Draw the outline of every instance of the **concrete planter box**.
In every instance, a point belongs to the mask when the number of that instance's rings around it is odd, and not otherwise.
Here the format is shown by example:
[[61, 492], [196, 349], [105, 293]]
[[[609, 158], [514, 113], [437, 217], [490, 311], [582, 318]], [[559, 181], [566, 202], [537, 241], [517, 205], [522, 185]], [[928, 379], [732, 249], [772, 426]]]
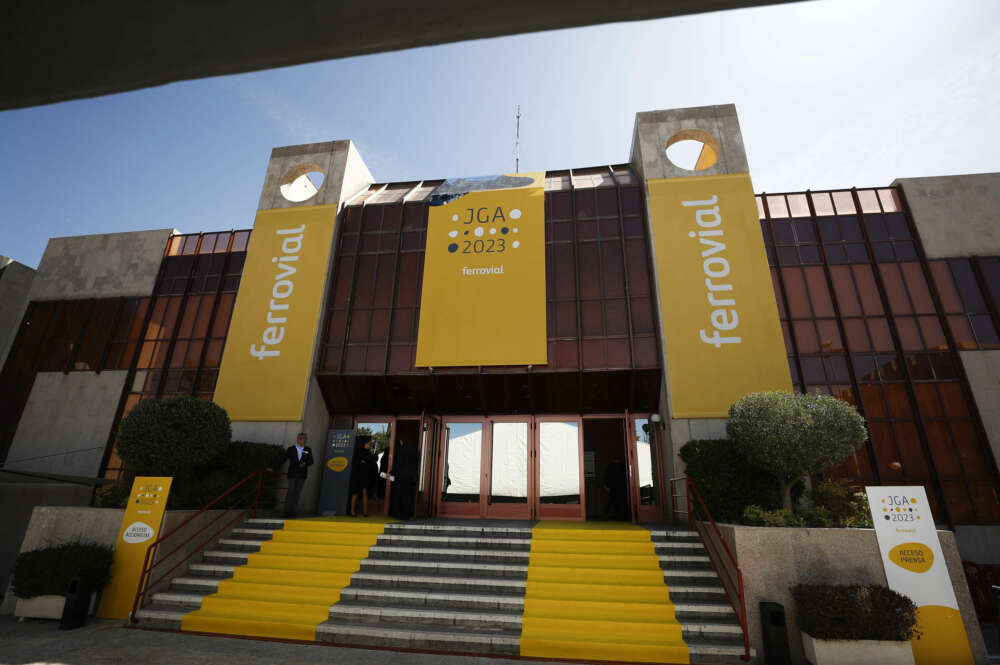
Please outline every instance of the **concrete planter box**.
[[860, 663], [877, 663], [881, 665], [914, 665], [914, 658], [910, 641], [857, 640], [828, 640], [815, 638], [801, 631], [801, 637], [805, 659], [812, 665], [856, 665]]
[[[21, 618], [36, 618], [61, 620], [66, 602], [66, 597], [61, 595], [43, 595], [27, 599], [17, 598], [14, 615]], [[93, 616], [96, 610], [98, 593], [94, 592], [91, 596], [88, 615]]]

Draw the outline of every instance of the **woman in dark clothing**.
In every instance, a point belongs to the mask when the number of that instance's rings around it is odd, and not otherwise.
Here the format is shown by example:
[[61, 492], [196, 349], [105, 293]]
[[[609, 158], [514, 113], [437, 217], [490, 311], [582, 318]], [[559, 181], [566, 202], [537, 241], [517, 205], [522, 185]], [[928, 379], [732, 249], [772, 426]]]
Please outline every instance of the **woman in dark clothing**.
[[418, 456], [415, 446], [400, 439], [397, 443], [393, 461], [392, 473], [390, 477], [393, 482], [390, 503], [390, 515], [398, 519], [407, 520], [413, 516], [414, 508], [414, 493], [418, 467]]
[[368, 490], [377, 476], [377, 464], [372, 449], [372, 437], [363, 435], [358, 438], [351, 472], [350, 487], [350, 516], [357, 516], [356, 505], [358, 495], [362, 495], [363, 516], [368, 517], [367, 506]]

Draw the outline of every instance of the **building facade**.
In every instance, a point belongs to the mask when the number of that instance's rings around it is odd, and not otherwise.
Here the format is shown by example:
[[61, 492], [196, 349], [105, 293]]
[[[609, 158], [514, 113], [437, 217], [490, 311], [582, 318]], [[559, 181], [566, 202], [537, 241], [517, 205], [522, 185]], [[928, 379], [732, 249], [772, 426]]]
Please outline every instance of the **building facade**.
[[[658, 521], [669, 518], [669, 479], [684, 473], [677, 452], [688, 440], [724, 437], [727, 406], [747, 392], [782, 388], [834, 395], [857, 406], [871, 432], [864, 449], [831, 473], [864, 484], [924, 484], [938, 522], [955, 528], [964, 559], [1000, 564], [1000, 482], [1000, 174], [903, 179], [885, 187], [754, 195], [734, 106], [638, 113], [630, 163], [489, 178], [376, 183], [349, 140], [273, 150], [252, 229], [185, 235], [169, 230], [52, 239], [33, 279], [0, 381], [0, 451], [5, 468], [91, 476], [122, 473], [113, 445], [116, 425], [132, 406], [147, 398], [186, 394], [219, 402], [233, 418], [234, 438], [290, 445], [300, 430], [321, 442], [331, 430], [364, 430], [386, 441], [390, 458], [400, 440], [418, 447], [417, 511], [420, 515], [586, 519], [606, 512], [605, 468], [620, 459], [628, 470], [631, 520]], [[678, 140], [704, 144], [694, 171], [675, 167], [664, 150]], [[314, 473], [304, 493], [308, 509], [318, 506], [322, 474]]]

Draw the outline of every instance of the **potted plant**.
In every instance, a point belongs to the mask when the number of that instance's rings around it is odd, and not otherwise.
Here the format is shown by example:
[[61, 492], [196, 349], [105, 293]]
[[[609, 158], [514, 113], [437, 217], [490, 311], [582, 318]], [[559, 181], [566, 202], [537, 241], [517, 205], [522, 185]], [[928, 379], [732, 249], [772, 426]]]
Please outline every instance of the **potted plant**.
[[67, 591], [72, 580], [77, 579], [83, 588], [92, 589], [91, 612], [96, 605], [96, 595], [109, 583], [113, 554], [113, 546], [90, 542], [70, 542], [19, 553], [14, 566], [11, 583], [13, 592], [17, 599], [15, 615], [21, 617], [61, 619], [63, 613]]
[[790, 589], [796, 605], [805, 658], [813, 665], [854, 665], [858, 663], [878, 663], [882, 665], [913, 665], [914, 661], [910, 638], [918, 637], [916, 607], [912, 600], [888, 588], [876, 585], [799, 585]]

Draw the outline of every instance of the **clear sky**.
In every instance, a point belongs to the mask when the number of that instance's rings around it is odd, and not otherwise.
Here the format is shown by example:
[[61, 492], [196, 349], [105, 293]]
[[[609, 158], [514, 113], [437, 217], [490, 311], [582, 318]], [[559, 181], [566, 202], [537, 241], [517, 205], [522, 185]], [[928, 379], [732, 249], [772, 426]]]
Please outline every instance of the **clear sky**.
[[521, 170], [544, 170], [627, 162], [636, 111], [727, 103], [736, 103], [757, 192], [886, 185], [898, 177], [1000, 171], [1000, 0], [823, 0], [644, 22], [625, 23], [453, 44], [181, 83], [105, 97], [0, 113], [0, 253], [36, 267], [49, 237], [171, 227], [187, 232], [251, 227], [271, 147], [352, 138], [377, 181], [391, 181], [482, 175], [513, 171], [515, 105], [521, 104]]

